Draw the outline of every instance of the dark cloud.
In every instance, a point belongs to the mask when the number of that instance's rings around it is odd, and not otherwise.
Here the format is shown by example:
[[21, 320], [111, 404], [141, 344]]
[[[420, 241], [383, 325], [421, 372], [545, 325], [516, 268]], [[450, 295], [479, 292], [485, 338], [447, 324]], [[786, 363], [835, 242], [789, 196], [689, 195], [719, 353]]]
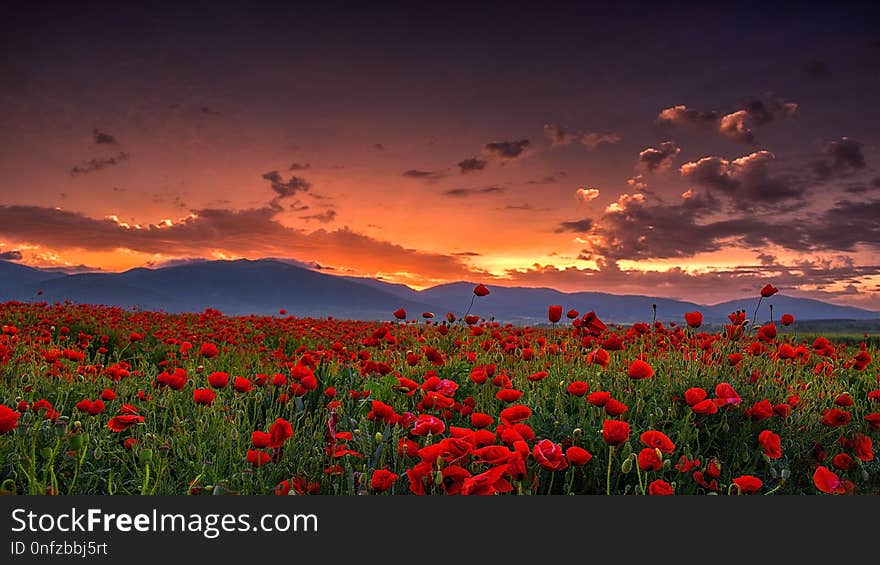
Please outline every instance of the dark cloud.
[[475, 257], [482, 256], [482, 254], [477, 252], [467, 251], [463, 252], [456, 252], [452, 254], [456, 256], [469, 257]]
[[593, 221], [590, 219], [581, 219], [583, 220], [569, 221], [562, 221], [555, 230], [555, 233], [563, 233], [567, 232], [582, 233], [586, 233], [590, 231], [593, 225]]
[[321, 223], [329, 223], [334, 221], [336, 217], [337, 213], [335, 209], [329, 209], [321, 213], [311, 215], [301, 216], [300, 218], [307, 221], [312, 220], [317, 221]]
[[343, 265], [364, 272], [415, 272], [428, 279], [462, 278], [467, 281], [484, 276], [483, 271], [474, 271], [452, 255], [420, 251], [370, 237], [345, 227], [333, 230], [320, 229], [309, 232], [285, 226], [276, 217], [280, 210], [271, 206], [239, 210], [217, 209], [194, 210], [190, 216], [171, 224], [143, 225], [138, 228], [128, 227], [112, 219], [95, 219], [76, 212], [46, 207], [0, 205], [0, 238], [45, 246], [54, 250], [84, 250], [106, 252], [128, 249], [140, 253], [187, 257], [197, 253], [209, 254], [214, 251], [245, 257], [290, 256], [305, 257], [330, 265]]
[[116, 144], [117, 142], [116, 138], [112, 135], [105, 132], [102, 132], [97, 129], [93, 129], [93, 136], [95, 144]]
[[556, 183], [568, 177], [568, 174], [564, 171], [557, 171], [557, 172], [539, 179], [533, 179], [525, 182], [530, 185], [543, 185]]
[[475, 188], [454, 188], [443, 192], [444, 195], [454, 197], [464, 197], [487, 194], [500, 194], [506, 191], [505, 187], [495, 186], [487, 186], [489, 187]]
[[384, 151], [386, 148], [385, 144], [379, 143], [373, 143], [372, 148], [378, 151]]
[[820, 60], [813, 60], [805, 65], [804, 70], [811, 79], [822, 79], [830, 76], [831, 72], [827, 62]]
[[278, 171], [271, 171], [262, 175], [262, 178], [268, 180], [270, 183], [272, 190], [276, 192], [279, 198], [286, 198], [294, 195], [300, 192], [307, 191], [312, 187], [311, 183], [301, 177], [295, 176], [291, 176], [286, 182]]
[[862, 144], [858, 141], [845, 137], [827, 144], [824, 150], [824, 157], [813, 163], [813, 170], [820, 179], [827, 179], [835, 175], [846, 176], [860, 171], [866, 168], [866, 162], [862, 150]]
[[447, 171], [431, 171], [412, 169], [402, 172], [402, 176], [415, 179], [419, 179], [431, 182], [439, 180], [447, 176]]
[[510, 204], [506, 205], [499, 210], [519, 211], [536, 212], [550, 212], [554, 210], [552, 208], [542, 207], [536, 207], [532, 205], [527, 203], [521, 204]]
[[[617, 294], [646, 294], [667, 296], [707, 304], [714, 304], [730, 299], [732, 293], [745, 297], [755, 297], [762, 286], [769, 280], [786, 295], [828, 299], [855, 292], [865, 299], [865, 306], [877, 308], [880, 304], [880, 299], [867, 297], [865, 279], [880, 274], [880, 265], [857, 266], [842, 257], [787, 265], [748, 265], [732, 268], [718, 268], [693, 273], [680, 267], [663, 270], [623, 269], [613, 262], [597, 261], [598, 268], [559, 267], [535, 264], [528, 268], [508, 270], [503, 278], [515, 285], [557, 288], [570, 291], [586, 289]], [[842, 291], [813, 290], [816, 286], [821, 287], [846, 285]], [[601, 309], [597, 307], [597, 312], [602, 316]]]
[[74, 176], [87, 174], [104, 169], [108, 167], [117, 165], [129, 159], [130, 155], [124, 152], [121, 152], [114, 156], [103, 158], [96, 158], [75, 166], [71, 170], [71, 175]]
[[768, 95], [763, 97], [748, 99], [736, 109], [727, 113], [705, 112], [682, 105], [673, 106], [662, 110], [657, 117], [657, 123], [680, 127], [684, 127], [715, 131], [728, 138], [750, 145], [755, 143], [753, 128], [765, 125], [773, 121], [777, 116], [792, 117], [797, 114], [798, 105], [778, 97]]
[[519, 159], [525, 155], [531, 145], [529, 139], [519, 139], [521, 140], [492, 142], [486, 144], [483, 148], [483, 154], [489, 157], [504, 162]]
[[649, 147], [641, 151], [638, 158], [638, 165], [651, 172], [668, 169], [671, 165], [676, 156], [680, 153], [680, 149], [671, 141], [667, 141], [660, 144], [658, 148]]
[[202, 114], [204, 114], [214, 116], [222, 116], [223, 114], [219, 111], [213, 109], [209, 107], [201, 107], [200, 110]]
[[679, 168], [682, 177], [704, 188], [721, 193], [729, 197], [733, 206], [741, 210], [750, 210], [764, 206], [784, 204], [789, 208], [796, 205], [801, 205], [809, 187], [808, 183], [796, 175], [777, 173], [772, 169], [776, 157], [768, 151], [758, 151], [734, 160], [729, 160], [715, 156], [705, 157], [695, 162], [686, 163]]
[[12, 251], [0, 252], [0, 260], [7, 261], [17, 261], [22, 260], [23, 256], [21, 252], [17, 250], [10, 250]]
[[311, 165], [310, 163], [306, 163], [302, 164], [297, 162], [293, 162], [288, 169], [288, 171], [293, 171], [306, 170], [311, 169]]
[[580, 143], [588, 149], [592, 150], [604, 143], [612, 144], [622, 140], [618, 134], [611, 132], [600, 133], [592, 132], [571, 132], [567, 130], [562, 126], [557, 124], [546, 124], [544, 127], [544, 133], [550, 140], [552, 146], [558, 146], [567, 145], [576, 141]]
[[694, 127], [704, 129], [712, 129], [716, 127], [720, 116], [715, 112], [704, 112], [690, 108], [684, 105], [678, 105], [661, 110], [657, 118], [657, 122], [663, 124], [667, 124], [675, 126], [681, 126]]
[[483, 170], [488, 165], [487, 161], [478, 157], [471, 157], [473, 158], [468, 158], [461, 161], [457, 164], [462, 174], [465, 174]]

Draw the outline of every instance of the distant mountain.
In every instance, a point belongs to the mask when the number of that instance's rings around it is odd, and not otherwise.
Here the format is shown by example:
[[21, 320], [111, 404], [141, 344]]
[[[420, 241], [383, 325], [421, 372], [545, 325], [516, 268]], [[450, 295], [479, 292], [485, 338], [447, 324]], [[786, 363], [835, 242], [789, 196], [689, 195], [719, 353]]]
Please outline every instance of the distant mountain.
[[[310, 269], [288, 261], [265, 260], [200, 261], [153, 269], [139, 268], [120, 273], [89, 273], [64, 275], [0, 261], [0, 300], [34, 300], [41, 290], [40, 299], [49, 302], [68, 300], [79, 303], [94, 303], [172, 312], [201, 311], [208, 307], [233, 315], [257, 314], [274, 315], [284, 308], [289, 315], [359, 319], [390, 319], [394, 310], [402, 306], [411, 318], [431, 310], [440, 320], [449, 310], [460, 318], [471, 300], [475, 283], [459, 282], [441, 285], [418, 291], [407, 286], [373, 279], [332, 275]], [[685, 312], [699, 310], [707, 323], [722, 323], [730, 312], [744, 308], [751, 317], [758, 298], [745, 298], [708, 306], [680, 300], [639, 295], [618, 295], [595, 292], [565, 293], [549, 288], [506, 287], [490, 286], [491, 294], [474, 300], [472, 313], [505, 322], [524, 323], [546, 323], [548, 305], [562, 305], [564, 310], [575, 309], [582, 313], [593, 310], [605, 321], [623, 323], [651, 320], [655, 304], [657, 319], [663, 321], [682, 321]], [[816, 300], [776, 295], [763, 301], [758, 319], [769, 319], [769, 304], [774, 304], [774, 319], [789, 312], [799, 320], [868, 320], [880, 318], [880, 313], [847, 306], [833, 305]]]

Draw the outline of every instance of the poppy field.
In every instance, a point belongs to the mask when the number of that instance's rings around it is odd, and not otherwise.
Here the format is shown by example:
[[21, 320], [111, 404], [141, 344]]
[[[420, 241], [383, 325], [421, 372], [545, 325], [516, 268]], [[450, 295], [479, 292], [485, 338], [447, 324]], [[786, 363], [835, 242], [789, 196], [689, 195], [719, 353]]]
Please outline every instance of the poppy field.
[[[866, 343], [836, 342], [820, 336], [798, 336], [795, 311], [773, 321], [752, 324], [753, 313], [734, 311], [721, 331], [706, 331], [700, 312], [690, 312], [681, 320], [655, 320], [624, 326], [602, 322], [600, 308], [586, 313], [548, 304], [548, 323], [526, 328], [492, 321], [490, 289], [478, 284], [472, 296], [461, 298], [466, 314], [392, 311], [386, 321], [297, 318], [280, 309], [277, 316], [230, 317], [211, 309], [195, 314], [173, 314], [88, 305], [10, 302], [0, 305], [0, 485], [3, 494], [241, 495], [550, 495], [765, 495], [880, 494], [880, 470], [872, 444], [880, 433], [880, 388], [876, 348]], [[769, 284], [756, 295], [756, 310], [776, 289]]]

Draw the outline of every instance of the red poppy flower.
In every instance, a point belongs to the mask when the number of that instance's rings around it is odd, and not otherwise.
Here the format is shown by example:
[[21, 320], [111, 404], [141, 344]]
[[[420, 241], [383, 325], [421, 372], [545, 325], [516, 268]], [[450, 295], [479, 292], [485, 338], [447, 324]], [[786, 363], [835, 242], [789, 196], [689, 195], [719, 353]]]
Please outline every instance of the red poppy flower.
[[656, 496], [667, 496], [674, 495], [674, 490], [671, 484], [661, 479], [656, 479], [649, 484], [648, 489], [649, 495]]
[[228, 385], [229, 377], [228, 372], [213, 372], [207, 376], [207, 380], [210, 386], [216, 389], [224, 388]]
[[615, 399], [611, 398], [604, 404], [604, 409], [607, 414], [612, 417], [616, 417], [624, 413], [628, 410], [628, 407], [624, 404], [620, 402]]
[[464, 316], [464, 319], [467, 325], [472, 325], [476, 324], [479, 320], [479, 316], [471, 314]]
[[813, 476], [813, 481], [816, 488], [822, 492], [829, 494], [842, 494], [853, 488], [852, 483], [842, 481], [837, 474], [831, 471], [827, 467], [819, 465], [815, 470]]
[[550, 322], [555, 324], [560, 321], [563, 313], [563, 307], [560, 305], [552, 305], [548, 307], [548, 318]]
[[527, 377], [527, 380], [531, 382], [538, 382], [545, 379], [548, 375], [547, 371], [539, 371], [532, 374]]
[[264, 448], [268, 447], [271, 441], [270, 435], [268, 433], [261, 431], [254, 431], [251, 436], [252, 442], [253, 447], [258, 448]]
[[501, 389], [495, 395], [496, 399], [500, 400], [504, 402], [515, 402], [521, 397], [522, 393], [521, 391], [514, 389]]
[[750, 475], [742, 475], [732, 480], [733, 484], [736, 484], [742, 494], [750, 494], [756, 492], [763, 486], [763, 482], [757, 477]]
[[574, 309], [569, 309], [571, 310], [567, 311], [566, 316], [569, 319], [574, 319], [578, 317], [579, 316], [579, 312], [578, 311]]
[[105, 406], [104, 402], [100, 399], [93, 401], [88, 399], [84, 399], [75, 404], [75, 407], [79, 410], [93, 416], [99, 414], [104, 410]]
[[692, 406], [692, 410], [695, 414], [702, 415], [709, 415], [714, 414], [718, 412], [718, 408], [717, 403], [710, 399], [706, 399], [697, 403]]
[[759, 434], [758, 439], [759, 443], [765, 455], [771, 459], [778, 459], [782, 457], [781, 444], [781, 439], [779, 435], [769, 430], [764, 430]]
[[657, 430], [650, 430], [640, 434], [640, 440], [645, 446], [658, 449], [665, 454], [671, 454], [675, 449], [675, 445], [667, 435]]
[[854, 459], [849, 455], [845, 453], [841, 453], [836, 455], [832, 459], [832, 465], [836, 468], [842, 470], [849, 470], [854, 469], [857, 465]]
[[659, 454], [657, 449], [646, 447], [641, 450], [638, 455], [638, 464], [640, 469], [644, 471], [658, 471], [662, 469], [663, 461]]
[[764, 399], [755, 403], [754, 405], [745, 412], [746, 416], [755, 421], [760, 421], [772, 417], [774, 413], [772, 404], [768, 400]]
[[136, 415], [122, 415], [113, 417], [109, 420], [107, 425], [110, 430], [116, 432], [121, 432], [138, 423], [144, 422], [144, 417]]
[[842, 407], [848, 407], [853, 406], [854, 403], [852, 397], [847, 393], [843, 393], [837, 397], [834, 401], [835, 404]]
[[199, 354], [204, 357], [209, 359], [216, 357], [219, 353], [219, 349], [214, 343], [206, 342], [201, 345]]
[[254, 450], [248, 450], [246, 458], [247, 462], [251, 464], [256, 467], [261, 467], [269, 463], [272, 457], [267, 453], [262, 451]]
[[780, 320], [783, 326], [789, 326], [794, 323], [795, 319], [793, 315], [791, 314], [786, 313], [781, 316], [781, 320]]
[[512, 405], [500, 412], [500, 417], [503, 423], [509, 425], [515, 424], [523, 421], [527, 419], [531, 416], [532, 412], [528, 406], [522, 405]]
[[393, 316], [397, 319], [402, 320], [406, 319], [407, 315], [406, 311], [403, 307], [399, 308], [393, 312]]
[[494, 420], [489, 414], [473, 412], [470, 417], [471, 423], [474, 428], [478, 428], [480, 429], [488, 427], [494, 423]]
[[503, 465], [493, 468], [485, 472], [465, 479], [462, 486], [461, 495], [493, 495], [497, 493], [509, 492], [512, 488], [510, 482], [503, 478], [508, 469], [508, 465]]
[[635, 359], [629, 367], [628, 372], [628, 376], [632, 379], [638, 380], [650, 378], [654, 376], [654, 370], [651, 365], [644, 361]]
[[546, 469], [553, 471], [560, 471], [568, 468], [568, 463], [564, 456], [562, 448], [557, 444], [548, 439], [544, 439], [535, 444], [533, 451], [534, 458], [540, 465]]
[[236, 377], [234, 381], [233, 386], [234, 390], [239, 393], [244, 393], [248, 392], [254, 388], [250, 380], [242, 377]]
[[417, 418], [410, 433], [416, 436], [424, 436], [429, 434], [436, 435], [443, 433], [445, 431], [446, 427], [443, 421], [433, 415], [421, 414]]
[[742, 402], [741, 398], [732, 386], [726, 382], [721, 382], [715, 388], [716, 404], [720, 407], [728, 405], [738, 405]]
[[111, 389], [107, 388], [102, 391], [101, 397], [103, 401], [112, 401], [116, 399], [116, 393]]
[[574, 381], [568, 385], [567, 390], [568, 393], [574, 396], [580, 397], [585, 395], [588, 391], [589, 387], [587, 383], [580, 381]]
[[851, 419], [851, 415], [849, 413], [839, 409], [830, 409], [825, 411], [821, 420], [822, 424], [829, 427], [841, 427], [849, 423]]
[[863, 418], [868, 422], [870, 429], [875, 430], [880, 428], [880, 412], [876, 412], [868, 415]]
[[685, 313], [685, 320], [688, 326], [695, 329], [700, 327], [703, 322], [703, 317], [702, 312], [696, 311]]
[[703, 389], [698, 387], [694, 387], [685, 391], [684, 397], [687, 404], [692, 407], [707, 398], [707, 392]]
[[572, 465], [579, 466], [584, 465], [592, 459], [592, 454], [586, 449], [576, 446], [571, 446], [566, 451], [566, 456], [568, 460]]
[[384, 492], [390, 489], [399, 476], [394, 473], [384, 469], [378, 469], [373, 472], [371, 479], [371, 489], [377, 492]]
[[873, 461], [874, 457], [872, 439], [868, 436], [861, 434], [856, 434], [852, 439], [852, 449], [857, 458], [865, 462]]
[[211, 389], [196, 389], [193, 391], [193, 395], [195, 403], [201, 405], [210, 405], [213, 401], [216, 395]]
[[473, 291], [474, 295], [481, 297], [486, 296], [490, 294], [490, 292], [488, 288], [482, 284], [478, 284]]
[[599, 349], [588, 354], [588, 362], [592, 364], [596, 364], [600, 365], [605, 370], [610, 362], [610, 354], [604, 349]]
[[8, 433], [17, 427], [17, 422], [20, 416], [19, 412], [11, 409], [4, 405], [0, 405], [0, 433]]
[[598, 391], [591, 393], [587, 396], [587, 400], [591, 405], [599, 407], [604, 407], [607, 402], [612, 398], [610, 392], [604, 391]]
[[627, 422], [616, 420], [605, 420], [603, 424], [603, 438], [608, 445], [615, 446], [623, 443], [628, 439], [630, 432], [630, 427]]
[[777, 288], [768, 283], [761, 289], [760, 293], [761, 297], [767, 298], [773, 295], [778, 292]]
[[282, 418], [277, 418], [274, 423], [270, 427], [269, 434], [270, 438], [269, 447], [274, 448], [280, 448], [293, 434], [292, 426], [288, 421]]

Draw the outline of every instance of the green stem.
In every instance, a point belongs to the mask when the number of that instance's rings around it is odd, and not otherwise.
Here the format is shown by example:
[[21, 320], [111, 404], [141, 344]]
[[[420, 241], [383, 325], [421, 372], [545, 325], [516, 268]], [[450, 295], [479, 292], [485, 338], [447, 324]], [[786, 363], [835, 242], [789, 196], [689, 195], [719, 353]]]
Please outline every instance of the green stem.
[[610, 495], [611, 470], [614, 447], [609, 445], [609, 456], [607, 468], [606, 479], [606, 495]]

